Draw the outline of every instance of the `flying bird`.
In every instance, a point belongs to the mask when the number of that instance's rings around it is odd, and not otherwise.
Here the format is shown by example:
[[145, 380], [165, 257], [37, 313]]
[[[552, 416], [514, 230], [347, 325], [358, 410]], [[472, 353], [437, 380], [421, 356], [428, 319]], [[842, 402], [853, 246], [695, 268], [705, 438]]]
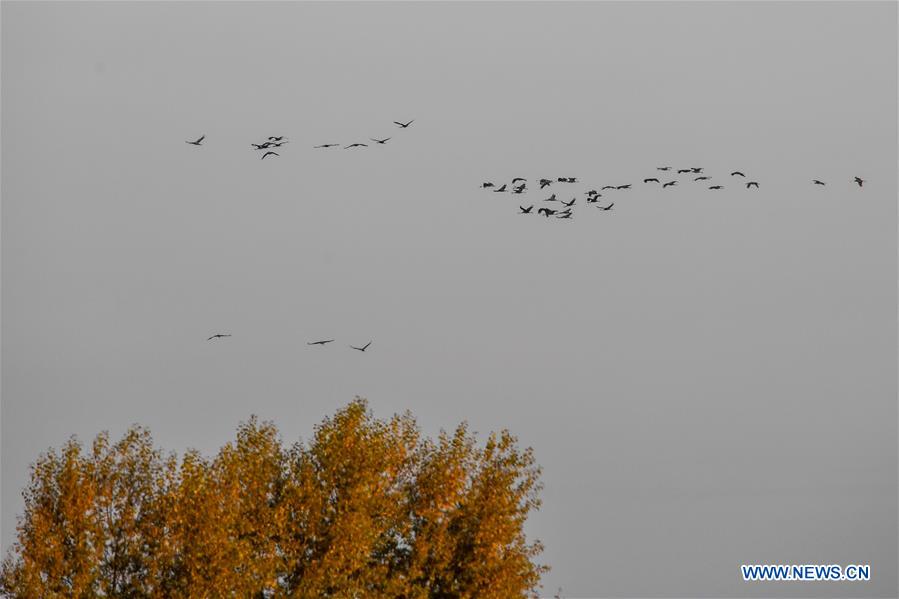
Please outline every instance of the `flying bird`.
[[185, 143], [198, 146], [202, 145], [201, 141], [202, 142], [205, 138], [205, 135], [200, 136], [196, 141], [186, 141]]
[[616, 189], [616, 186], [610, 185], [606, 185], [601, 188], [602, 190], [611, 189]]
[[568, 219], [572, 218], [572, 213], [570, 212], [566, 212], [564, 213], [560, 213], [560, 214], [556, 216], [556, 218], [561, 219]]
[[864, 182], [864, 180], [857, 176], [854, 179], [854, 181], [859, 185], [857, 186], [862, 187]]
[[274, 145], [270, 142], [266, 142], [262, 144], [258, 144], [252, 143], [251, 145], [255, 147], [256, 150], [266, 149]]
[[520, 210], [520, 214], [529, 214], [531, 213], [534, 206], [532, 205], [527, 208], [522, 207], [524, 206], [519, 206]]
[[691, 170], [691, 172], [696, 173], [698, 174], [702, 172], [703, 168], [701, 167], [693, 167], [689, 170]]
[[676, 172], [679, 174], [692, 172], [692, 169], [680, 169]]
[[319, 345], [323, 346], [326, 344], [334, 341], [334, 339], [330, 339], [332, 340], [323, 340], [312, 342], [308, 342], [307, 345]]
[[552, 201], [558, 201], [556, 197], [556, 194], [551, 194], [553, 195], [543, 201], [549, 202]]
[[279, 156], [281, 156], [277, 153], [272, 151], [268, 151], [263, 155], [261, 159], [263, 159], [270, 155]]
[[389, 136], [388, 138], [380, 139], [370, 138], [370, 140], [375, 142], [379, 144], [386, 144], [387, 141], [391, 139]]
[[314, 146], [315, 149], [322, 148], [338, 147], [340, 144], [334, 143], [326, 143], [328, 144], [317, 145], [319, 146]]
[[483, 188], [487, 188], [494, 187], [494, 183], [490, 182], [485, 182], [480, 186]]
[[751, 186], [755, 186], [757, 189], [759, 186], [760, 185], [756, 182], [754, 181], [750, 181], [746, 183], [746, 187], [747, 189], [751, 187]]
[[206, 339], [208, 340], [207, 341], [214, 339], [219, 338], [229, 337], [233, 335], [230, 334], [215, 334]]
[[573, 198], [570, 202], [566, 202], [562, 201], [561, 203], [567, 207], [570, 207], [575, 204], [576, 200], [576, 198]]
[[276, 137], [272, 136], [268, 137], [268, 138], [270, 141], [279, 142], [284, 139], [285, 139], [285, 136]]
[[670, 166], [666, 166], [664, 167], [657, 167], [657, 170], [662, 171], [668, 171], [672, 168]]
[[659, 180], [656, 178], [647, 178], [643, 180], [644, 183], [648, 183], [652, 182], [659, 183]]
[[504, 184], [499, 188], [497, 188], [492, 191], [496, 192], [505, 192], [506, 190], [506, 184]]
[[723, 186], [719, 185], [713, 185], [715, 186], [711, 186], [707, 189], [714, 190], [718, 190], [723, 189]]
[[518, 194], [520, 194], [524, 192], [526, 188], [526, 184], [522, 184], [522, 185], [515, 187], [513, 187], [513, 193]]
[[600, 209], [600, 210], [607, 211], [611, 210], [614, 205], [614, 201], [607, 206], [606, 207], [598, 206], [596, 207]]
[[586, 193], [588, 196], [595, 195], [600, 195], [598, 191], [594, 189], [586, 192]]
[[394, 124], [398, 125], [401, 128], [406, 128], [411, 125], [414, 121], [414, 119], [407, 122], [408, 123], [403, 123], [395, 121], [394, 120]]
[[731, 176], [738, 176], [745, 177], [745, 174], [739, 171], [735, 171], [731, 173]]
[[539, 183], [540, 185], [540, 189], [542, 189], [552, 184], [552, 181], [547, 179], [540, 179]]
[[626, 184], [624, 185], [620, 185], [615, 188], [617, 189], [630, 189], [631, 185], [630, 184]]
[[816, 179], [812, 181], [814, 182], [813, 183], [817, 185], [821, 185], [823, 186], [827, 184], [822, 181]]
[[526, 181], [526, 179], [525, 178], [517, 177], [512, 179], [512, 184], [514, 184], [519, 181]]
[[368, 147], [367, 144], [361, 143], [355, 143], [347, 146], [343, 149], [348, 149], [358, 147]]
[[550, 209], [546, 208], [540, 208], [542, 209], [538, 209], [538, 214], [543, 214], [547, 217], [548, 217], [557, 213], [557, 211], [555, 210]]
[[598, 203], [598, 198], [602, 196], [598, 195], [588, 197], [586, 200], [587, 203]]
[[712, 177], [706, 176], [701, 176], [694, 178], [694, 181], [708, 180]]
[[350, 345], [351, 348], [357, 350], [361, 352], [363, 352], [370, 346], [372, 342], [370, 340], [367, 344], [361, 347], [357, 347]]
[[677, 183], [676, 179], [675, 181], [671, 181], [667, 182], [662, 185], [663, 188], [671, 186], [675, 186]]

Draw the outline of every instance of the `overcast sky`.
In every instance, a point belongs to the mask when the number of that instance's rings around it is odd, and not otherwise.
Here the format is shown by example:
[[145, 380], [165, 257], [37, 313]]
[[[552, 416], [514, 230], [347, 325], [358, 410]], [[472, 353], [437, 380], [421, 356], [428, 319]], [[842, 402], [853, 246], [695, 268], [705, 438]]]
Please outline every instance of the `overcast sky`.
[[[544, 466], [544, 507], [527, 525], [546, 544], [546, 594], [562, 586], [566, 596], [893, 596], [897, 595], [896, 2], [342, 4], [2, 2], [2, 542], [9, 547], [31, 461], [74, 434], [86, 442], [104, 428], [117, 437], [133, 422], [149, 426], [163, 449], [216, 451], [252, 412], [277, 423], [286, 441], [310, 436], [314, 424], [360, 394], [381, 418], [409, 408], [429, 434], [467, 419], [481, 434], [507, 426]], [[871, 563], [873, 581], [853, 584], [750, 584], [740, 580], [741, 563]], [[549, 195], [534, 188], [519, 196], [479, 190], [482, 181], [519, 177], [579, 177], [546, 190], [578, 199], [571, 221], [515, 213]], [[725, 188], [716, 192], [684, 175], [674, 190], [641, 183], [662, 165], [702, 168]], [[634, 189], [602, 193], [615, 209], [605, 213], [584, 205], [584, 190], [628, 182]], [[272, 135], [291, 140], [265, 161], [248, 145]], [[314, 150], [315, 145], [393, 136], [380, 147]], [[730, 172], [738, 169], [761, 186], [749, 191]], [[324, 348], [305, 345], [321, 337], [338, 340]], [[346, 347], [372, 342], [364, 355]], [[204, 134], [201, 148], [183, 143]], [[206, 343], [218, 331], [234, 337]], [[402, 131], [392, 121], [414, 121]]]

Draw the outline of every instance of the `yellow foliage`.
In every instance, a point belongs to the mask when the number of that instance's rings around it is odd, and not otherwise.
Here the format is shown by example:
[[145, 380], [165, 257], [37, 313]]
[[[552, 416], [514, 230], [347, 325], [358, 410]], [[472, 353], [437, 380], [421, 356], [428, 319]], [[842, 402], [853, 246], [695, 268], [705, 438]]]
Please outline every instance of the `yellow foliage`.
[[433, 439], [423, 438], [410, 413], [384, 421], [373, 418], [365, 400], [357, 399], [317, 426], [311, 442], [284, 447], [274, 426], [253, 418], [239, 427], [236, 438], [210, 459], [189, 451], [179, 460], [154, 448], [148, 431], [136, 426], [113, 446], [104, 432], [97, 437], [88, 454], [75, 439], [41, 456], [33, 467], [16, 540], [0, 571], [0, 590], [10, 597], [35, 598], [75, 597], [182, 598], [257, 597], [423, 598], [510, 598], [535, 596], [541, 575], [548, 568], [535, 562], [542, 548], [539, 542], [528, 542], [522, 529], [529, 513], [539, 507], [539, 472], [530, 449], [521, 451], [508, 431], [491, 435], [481, 447], [464, 424]]

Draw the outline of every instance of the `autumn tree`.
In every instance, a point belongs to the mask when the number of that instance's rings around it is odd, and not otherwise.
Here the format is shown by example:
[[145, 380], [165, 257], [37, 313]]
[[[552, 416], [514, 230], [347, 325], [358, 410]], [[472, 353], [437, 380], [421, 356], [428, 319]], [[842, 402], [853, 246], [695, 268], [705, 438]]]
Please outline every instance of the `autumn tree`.
[[236, 438], [210, 459], [190, 450], [179, 460], [154, 448], [148, 431], [135, 426], [113, 446], [104, 432], [86, 453], [75, 439], [41, 456], [32, 469], [16, 543], [2, 565], [0, 589], [10, 597], [161, 597], [172, 598], [260, 597], [509, 598], [534, 596], [546, 567], [537, 563], [540, 542], [529, 542], [523, 531], [528, 514], [539, 507], [540, 473], [530, 449], [520, 450], [508, 431], [490, 435], [481, 445], [464, 424], [434, 439], [424, 438], [410, 413], [383, 420], [375, 419], [364, 400], [357, 399], [317, 426], [310, 441], [284, 447], [274, 426], [253, 418], [239, 427]]

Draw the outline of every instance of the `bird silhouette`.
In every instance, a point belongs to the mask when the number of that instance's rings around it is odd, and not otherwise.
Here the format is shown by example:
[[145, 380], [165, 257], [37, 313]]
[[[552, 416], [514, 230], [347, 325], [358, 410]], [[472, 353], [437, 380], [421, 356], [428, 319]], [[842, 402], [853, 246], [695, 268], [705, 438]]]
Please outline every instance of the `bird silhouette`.
[[406, 128], [411, 125], [414, 121], [414, 119], [407, 122], [408, 123], [403, 123], [395, 121], [394, 120], [394, 124], [398, 125], [401, 128]]
[[598, 203], [598, 198], [602, 196], [598, 195], [588, 197], [586, 200], [587, 203]]
[[550, 197], [545, 199], [544, 201], [549, 202], [554, 201], [558, 201], [556, 197], [556, 194], [552, 194]]
[[612, 189], [616, 189], [616, 186], [610, 185], [606, 185], [601, 188], [601, 190]]
[[593, 196], [596, 195], [596, 196], [600, 195], [598, 191], [594, 189], [588, 191], [585, 193], [589, 196]]
[[715, 186], [711, 186], [707, 189], [714, 190], [718, 190], [723, 189], [723, 186], [719, 185], [713, 185]]
[[391, 139], [389, 136], [388, 138], [380, 139], [370, 138], [370, 140], [375, 142], [379, 144], [386, 144], [387, 141]]
[[657, 167], [657, 170], [662, 171], [668, 171], [672, 168], [670, 166], [666, 166], [664, 167]]
[[233, 335], [229, 334], [215, 334], [206, 339], [208, 340], [207, 341], [218, 338], [230, 337]]
[[326, 143], [328, 144], [317, 145], [319, 146], [314, 146], [315, 149], [322, 148], [338, 147], [340, 144], [334, 143]]
[[259, 150], [266, 149], [272, 146], [272, 142], [266, 142], [262, 144], [258, 144], [252, 143], [251, 145], [255, 147], [256, 150]]
[[527, 208], [522, 207], [524, 206], [519, 206], [521, 212], [519, 213], [524, 214], [529, 214], [531, 213], [534, 206], [535, 205], [532, 205]]
[[547, 217], [548, 217], [557, 213], [557, 211], [555, 210], [550, 209], [546, 208], [541, 208], [539, 209], [538, 210], [538, 214], [543, 214]]
[[367, 344], [361, 347], [357, 347], [350, 345], [351, 348], [358, 351], [363, 352], [370, 346], [372, 342], [370, 340]]
[[607, 206], [606, 207], [598, 206], [596, 207], [600, 209], [600, 210], [607, 211], [611, 210], [614, 205], [614, 201]]
[[505, 184], [504, 184], [499, 188], [497, 188], [492, 191], [496, 192], [505, 192], [506, 190], [507, 185]]
[[667, 182], [662, 185], [663, 188], [671, 186], [675, 186], [677, 183], [676, 179], [675, 181], [671, 181]]
[[692, 169], [680, 169], [676, 172], [679, 174], [692, 172]]
[[576, 200], [576, 198], [573, 198], [570, 202], [566, 202], [562, 201], [561, 203], [567, 207], [570, 207], [575, 204]]
[[518, 182], [519, 181], [526, 181], [526, 179], [525, 178], [517, 177], [512, 179], [512, 184], [514, 184]]
[[572, 213], [570, 212], [566, 212], [565, 213], [561, 213], [555, 217], [558, 219], [568, 219], [572, 218]]
[[277, 137], [271, 136], [267, 138], [269, 139], [268, 140], [276, 142], [279, 142], [286, 138], [283, 136]]
[[731, 173], [731, 176], [738, 176], [745, 177], [745, 174], [739, 171], [735, 171]]
[[864, 180], [857, 176], [854, 179], [854, 181], [859, 185], [857, 186], [862, 187], [864, 182]]
[[367, 144], [361, 143], [355, 143], [347, 146], [343, 149], [348, 149], [358, 147], [368, 147]]
[[539, 183], [540, 185], [540, 189], [542, 189], [552, 184], [552, 181], [547, 179], [540, 179]]
[[746, 183], [746, 187], [747, 189], [753, 186], [757, 188], [759, 187], [759, 184], [757, 182], [753, 181], [750, 181]]
[[619, 190], [624, 189], [630, 189], [632, 185], [628, 184], [624, 184], [626, 185], [620, 185], [615, 188]]
[[263, 155], [261, 159], [265, 159], [268, 155], [281, 156], [277, 153], [272, 151], [268, 151]]
[[708, 180], [712, 177], [706, 176], [700, 176], [693, 179], [696, 181]]
[[332, 340], [323, 340], [312, 342], [308, 342], [307, 345], [319, 345], [323, 346], [326, 344], [334, 341], [334, 339], [330, 339]]
[[483, 188], [487, 188], [494, 187], [494, 183], [490, 182], [485, 182], [480, 186]]
[[518, 194], [520, 194], [524, 192], [526, 188], [526, 184], [522, 184], [522, 185], [515, 187], [513, 187], [513, 193]]
[[693, 173], [697, 173], [696, 174], [702, 173], [703, 169], [702, 167], [693, 167], [689, 170]]
[[205, 138], [205, 135], [200, 136], [196, 141], [186, 141], [185, 143], [198, 146], [202, 145], [201, 141], [202, 142]]
[[816, 179], [812, 181], [814, 184], [823, 186], [827, 184], [826, 183], [822, 181]]
[[647, 178], [643, 180], [644, 183], [648, 183], [652, 182], [659, 183], [659, 180], [656, 178]]

